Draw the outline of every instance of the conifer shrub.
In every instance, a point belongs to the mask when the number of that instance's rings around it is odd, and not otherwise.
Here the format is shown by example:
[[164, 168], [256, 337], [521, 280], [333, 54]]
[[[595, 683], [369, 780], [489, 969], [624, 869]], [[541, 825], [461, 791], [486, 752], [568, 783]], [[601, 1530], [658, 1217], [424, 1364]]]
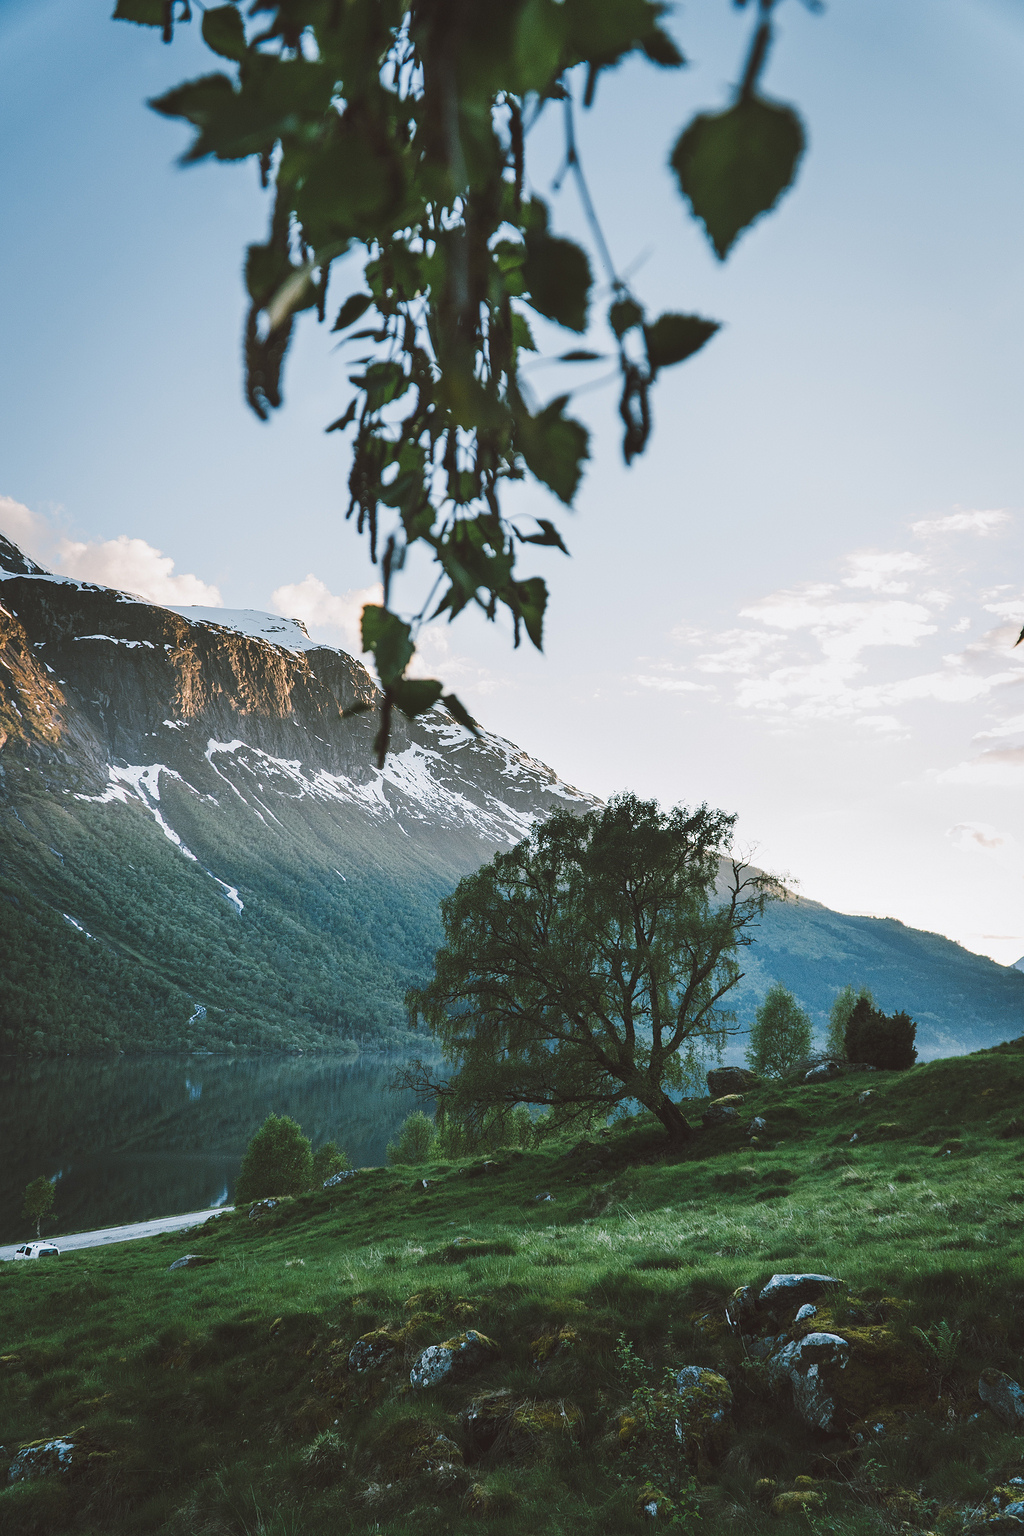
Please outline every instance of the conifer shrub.
[[850, 1014], [845, 1031], [845, 1055], [849, 1062], [869, 1065], [882, 1070], [905, 1070], [913, 1066], [917, 1058], [915, 1045], [916, 1023], [903, 1011], [887, 1016], [862, 997], [857, 1002]]
[[271, 1114], [250, 1141], [243, 1158], [235, 1190], [235, 1202], [242, 1203], [274, 1196], [297, 1195], [309, 1189], [313, 1181], [314, 1165], [310, 1142], [293, 1118]]

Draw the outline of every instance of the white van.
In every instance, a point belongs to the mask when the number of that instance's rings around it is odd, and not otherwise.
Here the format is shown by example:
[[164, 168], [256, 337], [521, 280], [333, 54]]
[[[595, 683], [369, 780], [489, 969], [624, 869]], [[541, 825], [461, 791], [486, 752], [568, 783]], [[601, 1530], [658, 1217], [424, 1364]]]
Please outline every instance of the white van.
[[15, 1260], [19, 1260], [58, 1257], [60, 1256], [60, 1250], [52, 1243], [38, 1241], [18, 1247], [14, 1254]]

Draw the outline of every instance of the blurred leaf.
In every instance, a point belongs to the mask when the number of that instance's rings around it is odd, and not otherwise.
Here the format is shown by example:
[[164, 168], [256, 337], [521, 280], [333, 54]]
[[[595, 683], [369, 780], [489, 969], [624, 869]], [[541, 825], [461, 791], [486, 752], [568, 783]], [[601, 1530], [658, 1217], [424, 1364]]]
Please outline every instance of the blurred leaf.
[[558, 71], [565, 40], [566, 27], [564, 7], [553, 0], [527, 0], [520, 9], [516, 20], [513, 50], [513, 64], [518, 94], [542, 90]]
[[606, 358], [608, 354], [601, 354], [583, 349], [574, 349], [559, 356], [556, 360], [563, 363], [602, 360]]
[[231, 4], [225, 4], [206, 11], [203, 18], [201, 31], [204, 40], [214, 53], [236, 60], [244, 59], [247, 50], [243, 21], [236, 7]]
[[163, 0], [118, 0], [111, 19], [123, 19], [140, 25], [164, 27], [164, 13]]
[[[527, 257], [522, 269], [524, 283], [531, 306], [544, 316], [572, 330], [580, 332], [586, 331], [590, 289], [593, 281], [589, 261], [585, 252], [572, 241], [552, 236], [546, 231], [546, 208], [543, 227], [528, 230], [526, 238]], [[541, 200], [533, 199], [534, 206]]]
[[313, 278], [314, 264], [308, 263], [302, 267], [293, 269], [265, 307], [270, 331], [275, 331], [293, 314], [303, 309], [312, 307], [317, 303], [318, 290]]
[[344, 414], [328, 426], [324, 431], [327, 432], [342, 430], [350, 424], [355, 418], [357, 411], [357, 402], [354, 398], [349, 404]]
[[443, 685], [439, 681], [422, 679], [404, 679], [393, 684], [391, 691], [395, 702], [409, 718], [413, 718], [436, 704], [441, 697]]
[[454, 694], [443, 695], [441, 700], [455, 720], [461, 725], [472, 732], [477, 738], [481, 734], [478, 725]]
[[370, 712], [373, 706], [371, 704], [357, 701], [347, 708], [342, 711], [342, 718], [346, 718], [356, 715]]
[[619, 299], [610, 306], [608, 318], [611, 328], [619, 339], [630, 329], [641, 324], [644, 317], [644, 311], [633, 299]]
[[652, 375], [662, 368], [683, 361], [698, 351], [720, 327], [719, 323], [707, 320], [698, 316], [667, 313], [660, 316], [652, 325], [644, 327], [644, 336]]
[[739, 234], [759, 216], [773, 208], [793, 180], [806, 143], [801, 121], [791, 107], [751, 95], [720, 114], [698, 114], [683, 132], [672, 153], [671, 163], [695, 215], [703, 224], [719, 259], [725, 258]]
[[542, 531], [538, 534], [528, 535], [522, 535], [516, 531], [516, 535], [520, 542], [544, 546], [551, 546], [559, 548], [568, 556], [569, 552], [564, 544], [558, 531], [550, 521], [545, 519], [538, 519], [538, 525]]
[[348, 297], [342, 305], [332, 329], [332, 333], [345, 329], [355, 322], [373, 303], [372, 296], [364, 294], [353, 294]]
[[362, 610], [361, 623], [362, 649], [373, 654], [378, 674], [384, 687], [391, 689], [398, 683], [414, 651], [410, 627], [389, 610], [379, 605], [365, 605]]
[[511, 317], [513, 345], [520, 349], [536, 352], [537, 348], [527, 318], [514, 310]]
[[655, 26], [642, 41], [643, 50], [648, 59], [659, 66], [667, 68], [676, 68], [685, 66], [686, 60], [671, 37], [661, 27]]
[[530, 639], [538, 650], [542, 649], [542, 640], [543, 620], [548, 598], [546, 585], [541, 578], [531, 578], [525, 581], [515, 583], [514, 588], [518, 602], [518, 610]]
[[523, 415], [516, 422], [516, 444], [532, 473], [552, 490], [566, 505], [571, 504], [581, 476], [583, 463], [589, 456], [588, 448], [589, 434], [582, 424], [562, 414], [569, 397], [564, 395], [557, 398], [535, 416]]

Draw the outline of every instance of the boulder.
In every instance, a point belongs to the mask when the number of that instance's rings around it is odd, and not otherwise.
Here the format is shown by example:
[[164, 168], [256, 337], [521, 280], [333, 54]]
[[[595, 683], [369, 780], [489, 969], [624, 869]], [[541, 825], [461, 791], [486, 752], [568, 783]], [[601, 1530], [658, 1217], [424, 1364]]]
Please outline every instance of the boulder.
[[711, 1069], [707, 1074], [707, 1083], [709, 1094], [712, 1098], [734, 1093], [744, 1093], [758, 1086], [761, 1081], [757, 1074], [747, 1069], [729, 1066]]
[[807, 1083], [816, 1083], [829, 1081], [843, 1075], [846, 1069], [842, 1064], [830, 1060], [821, 1063], [813, 1067], [806, 1072], [803, 1079]]
[[982, 1371], [978, 1388], [980, 1398], [1008, 1428], [1019, 1430], [1024, 1429], [1024, 1390], [1015, 1380], [1005, 1373], [991, 1368]]
[[447, 1382], [460, 1380], [472, 1374], [497, 1356], [500, 1352], [497, 1343], [472, 1329], [439, 1345], [430, 1346], [419, 1356], [410, 1373], [410, 1384], [415, 1388], [421, 1389]]
[[783, 1515], [798, 1514], [818, 1508], [824, 1503], [824, 1496], [819, 1490], [802, 1488], [780, 1494], [773, 1499], [771, 1507], [774, 1515]]
[[69, 1439], [55, 1438], [29, 1444], [19, 1450], [10, 1467], [8, 1479], [12, 1482], [20, 1482], [70, 1472], [74, 1463], [75, 1443]]
[[342, 1182], [356, 1176], [356, 1170], [341, 1170], [333, 1175], [324, 1182], [322, 1187], [326, 1189], [337, 1186]]
[[168, 1267], [169, 1271], [206, 1266], [216, 1262], [216, 1257], [209, 1255], [188, 1254], [172, 1262]]
[[393, 1357], [400, 1341], [388, 1330], [382, 1329], [373, 1331], [358, 1339], [350, 1351], [348, 1357], [349, 1370], [361, 1374], [378, 1369]]
[[805, 1302], [815, 1302], [834, 1291], [845, 1288], [845, 1282], [837, 1278], [813, 1273], [774, 1274], [760, 1292], [758, 1298], [758, 1306], [776, 1311], [802, 1306]]
[[810, 1303], [804, 1303], [797, 1311], [795, 1317], [795, 1322], [799, 1323], [807, 1320], [817, 1315], [817, 1307]]
[[702, 1124], [706, 1127], [710, 1127], [723, 1124], [738, 1123], [739, 1113], [736, 1108], [728, 1104], [713, 1104], [706, 1109], [702, 1116]]
[[732, 1433], [732, 1392], [726, 1378], [706, 1367], [688, 1366], [681, 1369], [675, 1377], [675, 1387], [682, 1401], [680, 1415], [674, 1429], [690, 1463], [702, 1467], [717, 1458], [725, 1449]]
[[743, 1104], [745, 1095], [738, 1093], [731, 1093], [712, 1100], [708, 1108], [724, 1105], [730, 1105], [737, 1108]]
[[509, 1389], [484, 1394], [474, 1399], [462, 1414], [463, 1431], [473, 1460], [489, 1453], [492, 1460], [522, 1460], [539, 1456], [557, 1440], [575, 1437], [582, 1419], [580, 1410], [565, 1400], [538, 1401], [530, 1398], [518, 1398]]
[[271, 1198], [262, 1200], [254, 1204], [249, 1211], [248, 1216], [249, 1219], [259, 1219], [272, 1211], [278, 1206], [279, 1200]]
[[826, 1333], [811, 1333], [777, 1351], [768, 1361], [769, 1379], [775, 1387], [787, 1381], [791, 1384], [794, 1405], [799, 1415], [809, 1427], [827, 1433], [834, 1433], [841, 1429], [843, 1417], [840, 1389], [842, 1376], [849, 1362], [850, 1348], [846, 1340], [836, 1334]]
[[759, 1137], [765, 1134], [768, 1128], [767, 1123], [762, 1117], [754, 1117], [747, 1127], [748, 1134]]

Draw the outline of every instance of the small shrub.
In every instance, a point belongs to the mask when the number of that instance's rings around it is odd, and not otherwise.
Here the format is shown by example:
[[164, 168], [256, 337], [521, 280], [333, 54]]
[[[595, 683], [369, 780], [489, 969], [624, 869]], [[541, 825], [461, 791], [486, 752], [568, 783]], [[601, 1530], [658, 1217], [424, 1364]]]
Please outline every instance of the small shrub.
[[235, 1190], [235, 1198], [238, 1203], [285, 1195], [297, 1195], [309, 1189], [313, 1176], [313, 1160], [310, 1142], [293, 1119], [272, 1113], [250, 1141], [243, 1158]]
[[433, 1120], [418, 1109], [409, 1115], [400, 1129], [396, 1143], [388, 1143], [386, 1150], [387, 1162], [392, 1165], [417, 1165], [429, 1161], [435, 1152], [436, 1134]]
[[321, 1188], [324, 1182], [339, 1172], [349, 1168], [350, 1164], [346, 1153], [338, 1147], [333, 1140], [325, 1143], [313, 1154], [312, 1173], [312, 1188]]

